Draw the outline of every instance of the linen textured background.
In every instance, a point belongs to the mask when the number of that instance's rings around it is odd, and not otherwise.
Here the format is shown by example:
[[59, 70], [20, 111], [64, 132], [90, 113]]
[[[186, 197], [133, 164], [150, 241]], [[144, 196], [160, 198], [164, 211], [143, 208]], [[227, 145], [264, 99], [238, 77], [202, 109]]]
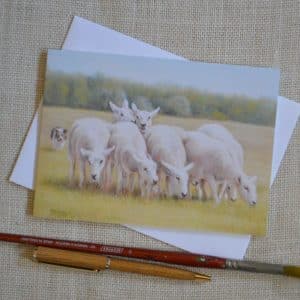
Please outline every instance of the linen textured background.
[[[120, 226], [79, 222], [45, 220], [32, 217], [33, 194], [25, 189], [7, 181], [42, 94], [45, 65], [45, 53], [48, 48], [60, 48], [73, 16], [77, 15], [112, 28], [192, 60], [222, 63], [281, 67], [280, 95], [300, 101], [300, 2], [287, 0], [277, 1], [258, 0], [254, 1], [241, 0], [173, 1], [138, 0], [90, 1], [61, 0], [49, 1], [0, 0], [0, 221], [0, 231], [107, 243], [123, 245], [164, 249], [175, 249], [167, 245]], [[4, 243], [0, 245], [0, 299], [289, 299], [300, 299], [300, 287], [299, 280], [277, 276], [205, 269], [197, 270], [212, 274], [212, 283], [185, 282], [106, 271], [97, 273], [41, 264], [31, 261], [32, 247]], [[299, 120], [271, 192], [268, 233], [265, 238], [253, 238], [245, 258], [270, 262], [300, 264], [300, 127]]]

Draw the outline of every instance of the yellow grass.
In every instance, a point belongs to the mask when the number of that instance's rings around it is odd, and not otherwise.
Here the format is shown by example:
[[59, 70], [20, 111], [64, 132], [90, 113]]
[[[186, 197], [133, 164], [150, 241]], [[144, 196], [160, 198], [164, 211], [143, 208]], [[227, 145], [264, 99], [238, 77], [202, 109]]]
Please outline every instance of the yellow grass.
[[[240, 198], [235, 202], [223, 200], [221, 204], [216, 206], [212, 199], [205, 201], [187, 199], [183, 200], [167, 199], [143, 199], [136, 195], [130, 195], [118, 197], [112, 194], [105, 194], [95, 187], [89, 186], [81, 190], [76, 187], [69, 187], [68, 182], [69, 163], [67, 157], [67, 149], [60, 151], [55, 151], [51, 149], [49, 134], [52, 127], [59, 126], [69, 128], [75, 119], [86, 116], [100, 117], [107, 120], [111, 120], [111, 113], [75, 109], [51, 107], [44, 107], [41, 131], [37, 178], [34, 205], [34, 215], [39, 217], [127, 224], [135, 224], [148, 226], [176, 228], [180, 229], [218, 231], [264, 235], [266, 226], [268, 203], [268, 188], [269, 184], [273, 133], [273, 128], [233, 122], [222, 122], [236, 136], [243, 146], [245, 151], [245, 168], [247, 175], [258, 175], [258, 202], [255, 207], [251, 207]], [[180, 118], [165, 116], [159, 116], [154, 123], [161, 123], [178, 125], [188, 129], [194, 129], [209, 121], [205, 120]]]

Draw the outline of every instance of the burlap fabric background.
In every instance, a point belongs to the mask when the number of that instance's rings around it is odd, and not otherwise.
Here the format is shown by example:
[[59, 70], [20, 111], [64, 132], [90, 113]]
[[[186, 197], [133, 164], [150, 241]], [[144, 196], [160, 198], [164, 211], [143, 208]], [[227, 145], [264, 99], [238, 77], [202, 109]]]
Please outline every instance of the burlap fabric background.
[[[46, 1], [0, 0], [0, 104], [0, 151], [1, 155], [0, 172], [0, 231], [21, 233], [153, 248], [172, 249], [171, 247], [120, 226], [35, 219], [31, 216], [32, 204], [32, 193], [7, 181], [41, 95], [44, 65], [41, 53], [48, 48], [60, 48], [73, 16], [78, 15], [108, 26], [193, 60], [261, 66], [275, 66], [281, 68], [280, 94], [300, 102], [300, 1], [237, 1], [130, 1], [83, 1], [67, 0]], [[97, 273], [37, 264], [29, 259], [33, 248], [0, 242], [0, 299], [197, 299], [300, 299], [300, 282], [295, 279], [276, 276], [224, 271], [204, 270], [213, 275], [213, 281], [209, 283], [183, 282], [112, 272]], [[247, 258], [271, 262], [300, 264], [299, 250], [300, 246], [300, 125], [296, 128], [272, 190], [268, 233], [266, 238], [254, 238], [247, 253]]]

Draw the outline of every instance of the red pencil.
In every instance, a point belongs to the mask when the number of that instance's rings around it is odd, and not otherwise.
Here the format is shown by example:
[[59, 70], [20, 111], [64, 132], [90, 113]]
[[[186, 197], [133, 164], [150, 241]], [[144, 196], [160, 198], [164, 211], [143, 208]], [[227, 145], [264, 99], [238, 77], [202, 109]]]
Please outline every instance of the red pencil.
[[209, 256], [187, 253], [188, 252], [165, 251], [140, 248], [124, 247], [76, 241], [63, 240], [48, 238], [14, 234], [0, 233], [0, 240], [9, 242], [27, 244], [37, 246], [42, 246], [61, 249], [66, 249], [101, 254], [141, 259], [161, 262], [189, 266], [215, 268], [225, 268], [226, 259]]

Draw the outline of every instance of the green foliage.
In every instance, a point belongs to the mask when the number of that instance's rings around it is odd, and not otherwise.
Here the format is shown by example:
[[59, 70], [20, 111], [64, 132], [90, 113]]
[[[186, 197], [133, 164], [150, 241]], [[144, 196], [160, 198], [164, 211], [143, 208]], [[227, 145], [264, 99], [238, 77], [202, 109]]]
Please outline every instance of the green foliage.
[[128, 98], [129, 102], [134, 102], [141, 109], [150, 111], [158, 106], [161, 108], [160, 112], [164, 114], [187, 117], [196, 117], [219, 120], [221, 121], [230, 120], [261, 125], [273, 126], [275, 119], [276, 102], [269, 99], [253, 99], [240, 95], [232, 95], [232, 96], [202, 92], [196, 90], [191, 88], [185, 89], [174, 86], [167, 86], [163, 85], [149, 86], [132, 82], [105, 77], [100, 74], [93, 76], [84, 76], [81, 74], [68, 74], [48, 71], [45, 87], [44, 103], [48, 105], [63, 106], [75, 108], [84, 108], [96, 110], [109, 110], [109, 100], [120, 106], [124, 98]]
[[152, 111], [154, 109], [151, 102], [146, 97], [142, 96], [138, 96], [133, 98], [133, 102], [136, 104], [139, 109], [148, 111]]
[[153, 101], [155, 102], [155, 106], [160, 106], [162, 112], [169, 115], [180, 116], [185, 116], [187, 117], [192, 115], [191, 113], [191, 109], [189, 100], [183, 95], [178, 95], [175, 94], [171, 95], [166, 95], [164, 99], [159, 101], [159, 100]]
[[216, 111], [212, 113], [212, 118], [219, 121], [223, 121], [228, 120], [228, 117], [223, 113], [219, 111]]

